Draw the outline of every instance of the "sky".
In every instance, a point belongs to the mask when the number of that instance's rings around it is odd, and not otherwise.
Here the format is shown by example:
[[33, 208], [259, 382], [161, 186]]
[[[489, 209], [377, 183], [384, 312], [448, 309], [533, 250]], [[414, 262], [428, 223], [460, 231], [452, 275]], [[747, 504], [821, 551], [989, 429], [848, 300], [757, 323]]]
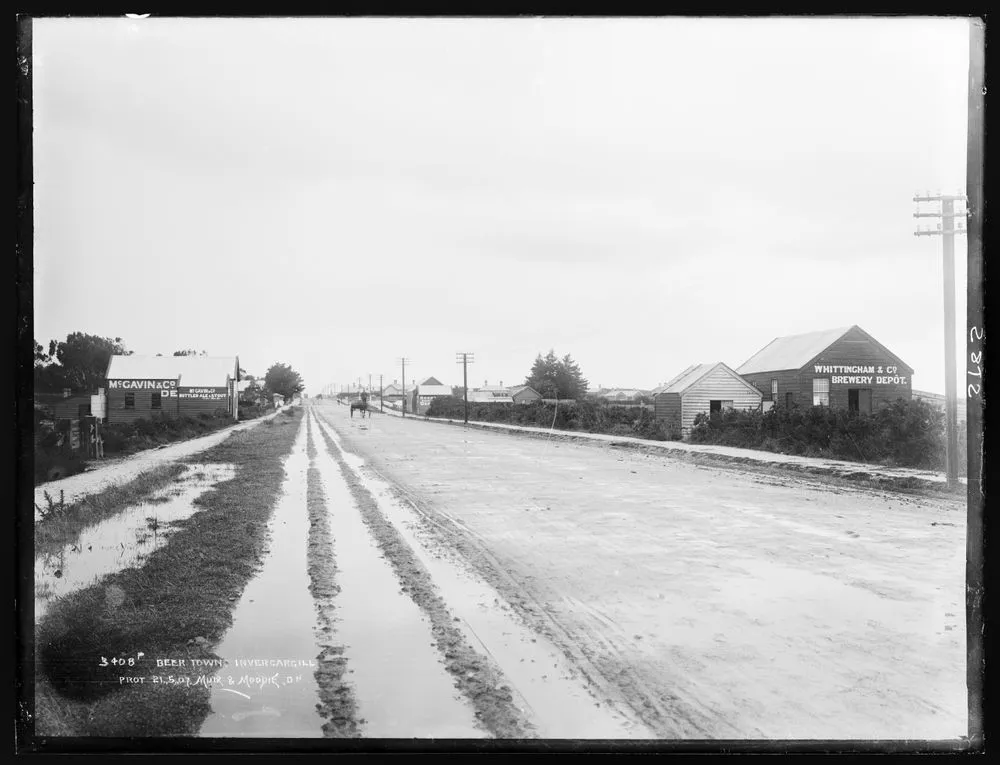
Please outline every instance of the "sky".
[[[537, 354], [571, 355], [592, 387], [653, 388], [694, 363], [722, 361], [735, 368], [776, 337], [858, 324], [914, 369], [913, 388], [944, 393], [944, 334], [941, 238], [915, 236], [914, 193], [965, 191], [969, 21], [949, 18], [106, 18], [40, 18], [33, 21], [34, 334], [42, 345], [76, 331], [121, 339], [134, 353], [153, 354], [191, 348], [213, 355], [238, 355], [244, 369], [261, 377], [274, 362], [291, 364], [313, 396], [329, 386], [399, 380], [404, 356], [407, 383], [433, 376], [451, 386], [463, 382], [456, 352], [473, 352], [469, 386], [523, 383]], [[966, 241], [956, 240], [957, 374], [964, 377]]]

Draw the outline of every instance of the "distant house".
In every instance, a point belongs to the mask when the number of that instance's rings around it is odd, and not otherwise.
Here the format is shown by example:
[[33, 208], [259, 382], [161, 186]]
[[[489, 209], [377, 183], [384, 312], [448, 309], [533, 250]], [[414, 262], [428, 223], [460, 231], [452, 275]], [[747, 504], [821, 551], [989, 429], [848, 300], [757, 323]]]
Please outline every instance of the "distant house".
[[868, 413], [881, 404], [899, 399], [910, 400], [913, 369], [857, 325], [776, 338], [735, 370], [761, 391], [764, 398], [778, 405], [826, 406]]
[[613, 402], [633, 402], [638, 400], [648, 393], [638, 389], [605, 389], [597, 392], [597, 398]]
[[169, 416], [190, 416], [202, 413], [214, 413], [221, 410], [237, 418], [239, 365], [238, 357], [184, 356], [143, 356], [133, 355], [111, 355], [106, 375], [106, 421], [110, 424], [129, 422], [142, 418]]
[[407, 394], [413, 390], [412, 386], [407, 386], [405, 390], [401, 384], [396, 380], [382, 388], [382, 398], [387, 401], [402, 401]]
[[654, 399], [654, 417], [665, 423], [670, 431], [685, 436], [690, 432], [696, 417], [699, 413], [711, 414], [729, 409], [753, 410], [761, 408], [761, 392], [722, 362], [692, 365], [664, 385], [656, 389]]
[[426, 413], [432, 402], [436, 398], [452, 396], [452, 391], [450, 387], [442, 384], [433, 377], [429, 377], [415, 387], [409, 396], [410, 404], [410, 410], [414, 413], [420, 415]]
[[513, 402], [517, 404], [526, 404], [541, 400], [541, 395], [531, 387], [526, 385], [512, 387], [510, 390], [510, 396]]
[[495, 395], [505, 396], [509, 396], [510, 392], [508, 388], [503, 386], [502, 382], [498, 385], [489, 385], [487, 380], [485, 381], [483, 386], [472, 389], [479, 392], [491, 393]]
[[[940, 394], [923, 391], [912, 390], [912, 399], [921, 400], [945, 412], [946, 402], [946, 397]], [[967, 408], [966, 403], [960, 395], [956, 400], [957, 408], [957, 421], [960, 423], [967, 421]]]
[[54, 420], [78, 419], [91, 414], [92, 394], [73, 394], [68, 391], [61, 393], [34, 393], [34, 403], [37, 408], [41, 407], [51, 413]]
[[489, 391], [474, 390], [467, 393], [467, 400], [471, 403], [514, 403], [512, 396], [503, 395]]

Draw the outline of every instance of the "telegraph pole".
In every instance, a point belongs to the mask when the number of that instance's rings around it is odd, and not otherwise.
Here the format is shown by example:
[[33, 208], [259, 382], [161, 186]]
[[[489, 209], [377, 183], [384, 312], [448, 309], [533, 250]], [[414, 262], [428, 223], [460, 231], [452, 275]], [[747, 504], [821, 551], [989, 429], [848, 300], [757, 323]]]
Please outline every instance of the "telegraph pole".
[[456, 363], [461, 363], [463, 366], [463, 384], [464, 406], [464, 423], [468, 424], [468, 399], [467, 376], [467, 367], [468, 363], [474, 363], [474, 353], [468, 352], [456, 352]]
[[405, 419], [407, 399], [407, 394], [405, 382], [405, 368], [406, 362], [411, 360], [404, 357], [398, 359], [402, 365], [402, 380], [403, 400], [402, 415]]
[[384, 406], [383, 383], [383, 375], [381, 374], [379, 375], [380, 383], [380, 412], [384, 410]]
[[948, 488], [955, 488], [958, 483], [957, 408], [955, 309], [954, 236], [965, 233], [965, 220], [968, 212], [954, 213], [955, 202], [966, 203], [966, 196], [962, 194], [928, 194], [918, 194], [913, 197], [913, 202], [941, 202], [940, 212], [914, 212], [914, 218], [928, 217], [941, 219], [936, 229], [916, 230], [915, 236], [942, 236], [943, 250], [944, 318], [945, 347], [946, 445], [946, 479]]

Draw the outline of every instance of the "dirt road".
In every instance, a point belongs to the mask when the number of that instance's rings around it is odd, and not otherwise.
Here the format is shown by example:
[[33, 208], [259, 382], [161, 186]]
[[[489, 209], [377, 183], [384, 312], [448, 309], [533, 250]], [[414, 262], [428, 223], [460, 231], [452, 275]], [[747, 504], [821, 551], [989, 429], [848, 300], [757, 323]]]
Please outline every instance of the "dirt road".
[[[319, 401], [309, 407], [339, 455], [346, 477], [354, 476], [431, 576], [446, 605], [468, 626], [475, 613], [503, 614], [525, 640], [504, 643], [505, 624], [493, 630], [483, 618], [478, 650], [492, 657], [530, 723], [555, 714], [541, 729], [560, 728], [554, 705], [588, 695], [588, 708], [609, 710], [603, 725], [625, 737], [690, 738], [932, 739], [960, 737], [966, 733], [964, 592], [965, 516], [961, 502], [834, 487], [802, 479], [703, 467], [598, 444], [553, 442], [382, 415], [350, 419], [346, 408]], [[541, 640], [566, 691], [547, 698], [531, 687], [550, 680], [517, 671], [539, 661], [522, 647]], [[495, 604], [481, 602], [487, 592], [497, 593]]]

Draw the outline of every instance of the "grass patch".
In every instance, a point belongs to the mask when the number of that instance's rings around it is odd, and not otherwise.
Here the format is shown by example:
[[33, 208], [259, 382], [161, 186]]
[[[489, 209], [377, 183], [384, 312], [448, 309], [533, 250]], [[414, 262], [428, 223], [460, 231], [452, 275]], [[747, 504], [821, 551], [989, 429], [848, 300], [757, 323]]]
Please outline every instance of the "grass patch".
[[[195, 735], [210, 711], [210, 688], [193, 683], [205, 671], [191, 667], [191, 659], [220, 659], [211, 650], [232, 623], [232, 608], [267, 552], [267, 521], [277, 503], [284, 478], [283, 460], [291, 450], [302, 415], [285, 418], [275, 427], [239, 431], [221, 444], [196, 456], [198, 461], [229, 462], [236, 466], [236, 478], [217, 485], [195, 501], [206, 510], [176, 524], [169, 543], [150, 555], [142, 569], [126, 569], [60, 600], [36, 628], [37, 686], [45, 692], [36, 696], [36, 735], [121, 736]], [[134, 657], [144, 654], [133, 666], [100, 666], [101, 658]], [[156, 659], [186, 660], [186, 667], [157, 669]], [[151, 678], [172, 674], [183, 684], [152, 683]], [[145, 678], [142, 684], [120, 684], [120, 677]]]
[[97, 494], [91, 495], [71, 504], [64, 504], [61, 497], [54, 498], [46, 492], [47, 507], [40, 509], [41, 518], [34, 524], [35, 556], [56, 552], [64, 547], [77, 541], [83, 530], [119, 513], [125, 508], [150, 500], [151, 495], [174, 481], [186, 469], [180, 464], [171, 464], [157, 467], [124, 484], [112, 486]]

